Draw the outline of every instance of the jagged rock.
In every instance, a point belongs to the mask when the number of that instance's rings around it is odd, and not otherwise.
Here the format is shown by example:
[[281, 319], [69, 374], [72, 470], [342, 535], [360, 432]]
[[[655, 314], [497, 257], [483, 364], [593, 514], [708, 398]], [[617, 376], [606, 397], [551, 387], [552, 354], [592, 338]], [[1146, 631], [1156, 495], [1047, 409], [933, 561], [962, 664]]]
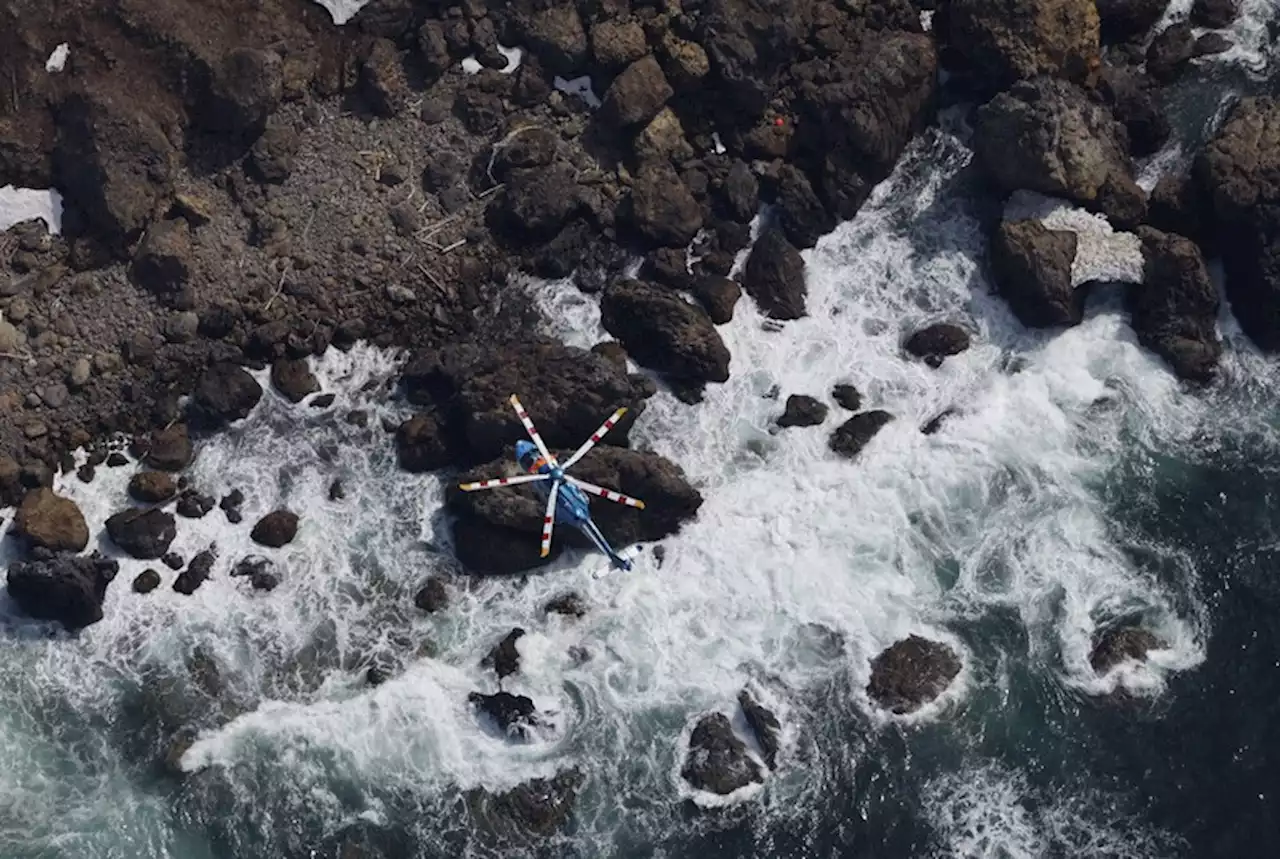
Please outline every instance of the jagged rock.
[[[532, 487], [522, 485], [466, 494], [452, 485], [446, 493], [446, 506], [455, 517], [454, 543], [458, 558], [468, 569], [487, 574], [513, 574], [541, 566], [558, 556], [566, 545], [589, 550], [590, 544], [575, 530], [561, 522], [554, 533], [550, 558], [540, 558], [539, 538], [546, 506]], [[592, 503], [593, 520], [616, 547], [661, 539], [675, 532], [696, 513], [703, 499], [688, 483], [681, 468], [657, 455], [599, 445], [575, 465], [573, 475], [590, 482], [645, 501], [644, 511], [601, 500]], [[509, 465], [509, 457], [471, 470], [459, 476], [458, 483], [492, 477]], [[552, 446], [558, 457], [562, 449]]]
[[162, 558], [168, 551], [169, 547], [176, 535], [176, 524], [173, 516], [157, 508], [124, 510], [106, 519], [106, 529], [113, 543], [133, 558], [147, 560]]
[[581, 618], [586, 614], [587, 608], [583, 599], [577, 592], [568, 592], [552, 599], [544, 607], [544, 612], [549, 614], [553, 613], [575, 618]]
[[759, 182], [747, 164], [740, 160], [734, 160], [725, 176], [722, 188], [722, 205], [726, 214], [736, 222], [749, 223], [759, 210]]
[[522, 41], [547, 69], [556, 74], [568, 77], [583, 64], [587, 56], [588, 40], [575, 4], [569, 3], [552, 3], [540, 11], [517, 16], [517, 25], [521, 32]]
[[1102, 42], [1110, 43], [1123, 42], [1136, 37], [1140, 38], [1149, 32], [1152, 27], [1163, 15], [1171, 0], [1097, 0], [1097, 9], [1100, 20]]
[[868, 695], [880, 706], [900, 715], [914, 712], [940, 695], [961, 670], [960, 658], [947, 645], [911, 634], [879, 654], [872, 662], [871, 678], [867, 688]]
[[193, 447], [186, 424], [179, 422], [152, 434], [148, 450], [144, 461], [148, 467], [160, 471], [178, 472], [190, 465], [193, 455]]
[[967, 331], [957, 325], [946, 323], [938, 323], [926, 327], [914, 333], [906, 340], [904, 347], [909, 354], [922, 359], [932, 367], [940, 366], [944, 358], [965, 352], [970, 346], [970, 337]]
[[714, 325], [723, 325], [732, 321], [734, 309], [742, 294], [742, 288], [738, 283], [730, 278], [716, 275], [705, 275], [695, 280], [690, 291], [706, 311]]
[[509, 736], [522, 739], [527, 738], [529, 730], [541, 723], [534, 703], [530, 698], [500, 691], [491, 695], [474, 692], [469, 694], [468, 701], [481, 713], [489, 717], [501, 731]]
[[14, 534], [24, 538], [32, 545], [57, 552], [79, 552], [86, 548], [89, 538], [89, 531], [82, 513], [74, 501], [57, 495], [49, 488], [41, 487], [28, 491], [24, 496], [14, 519]]
[[193, 419], [211, 427], [219, 427], [246, 417], [262, 396], [261, 386], [247, 371], [235, 364], [221, 363], [208, 368], [197, 383], [190, 405]]
[[32, 550], [31, 559], [10, 564], [7, 576], [7, 591], [25, 614], [40, 620], [57, 621], [70, 631], [76, 631], [99, 621], [103, 618], [102, 605], [107, 587], [118, 571], [118, 564], [96, 552], [87, 557], [75, 557], [58, 554], [40, 547]]
[[756, 761], [749, 756], [745, 745], [733, 732], [728, 718], [723, 713], [711, 713], [701, 718], [690, 735], [689, 747], [681, 772], [682, 778], [696, 789], [707, 791], [720, 795], [727, 795], [747, 786], [763, 782], [764, 774]]
[[1114, 117], [1124, 125], [1128, 136], [1130, 154], [1136, 157], [1144, 157], [1159, 151], [1167, 141], [1171, 133], [1171, 128], [1160, 104], [1153, 92], [1154, 88], [1149, 78], [1131, 68], [1107, 66], [1103, 71], [1100, 82], [1099, 91], [1111, 106]]
[[776, 769], [777, 755], [781, 746], [781, 726], [775, 714], [761, 703], [756, 698], [747, 688], [739, 692], [738, 701], [743, 710], [745, 717], [761, 748], [765, 764], [772, 770]]
[[1240, 5], [1238, 0], [1195, 0], [1191, 14], [1191, 22], [1194, 26], [1215, 29], [1220, 29], [1228, 27], [1234, 22], [1239, 13]]
[[935, 23], [940, 38], [958, 57], [959, 63], [982, 89], [991, 92], [1039, 75], [1054, 75], [1082, 84], [1090, 83], [1099, 63], [1100, 39], [1099, 13], [1094, 0], [954, 0]]
[[200, 519], [209, 513], [215, 505], [215, 499], [210, 496], [188, 490], [181, 495], [175, 508], [175, 512], [180, 516], [191, 519]]
[[161, 575], [154, 569], [148, 568], [136, 576], [132, 583], [132, 589], [135, 593], [142, 594], [148, 593], [156, 589], [161, 583]]
[[605, 20], [595, 23], [590, 30], [591, 53], [596, 64], [609, 71], [621, 69], [642, 58], [648, 50], [644, 30], [637, 21]]
[[411, 96], [411, 91], [395, 44], [388, 39], [376, 39], [371, 44], [360, 65], [359, 80], [362, 96], [373, 112], [382, 117], [394, 117], [405, 109]]
[[1141, 222], [1146, 210], [1145, 194], [1134, 181], [1123, 128], [1108, 109], [1090, 99], [1082, 89], [1064, 81], [1044, 77], [1018, 83], [979, 109], [974, 138], [975, 159], [989, 180], [1002, 194], [1024, 189], [1066, 198], [1106, 215], [1116, 227], [1129, 227]]
[[279, 548], [293, 541], [298, 529], [298, 515], [286, 509], [280, 509], [267, 514], [261, 518], [251, 531], [251, 539], [258, 544], [272, 548]]
[[674, 163], [682, 163], [693, 156], [694, 151], [686, 139], [684, 128], [677, 114], [669, 108], [663, 107], [644, 127], [633, 141], [634, 159], [639, 163], [666, 161]]
[[1073, 287], [1071, 273], [1078, 239], [1073, 232], [1049, 230], [1037, 221], [1003, 221], [992, 238], [990, 252], [993, 273], [998, 289], [1020, 321], [1028, 327], [1048, 327], [1077, 324], [1082, 319], [1084, 296]]
[[1215, 328], [1219, 305], [1217, 291], [1210, 278], [1200, 249], [1188, 239], [1142, 226], [1137, 232], [1143, 243], [1144, 269], [1142, 283], [1129, 285], [1126, 306], [1131, 315], [1131, 323], [1141, 343], [1167, 361], [1179, 377], [1198, 382], [1209, 382], [1213, 377], [1223, 349]]
[[1180, 22], [1171, 25], [1156, 36], [1149, 45], [1146, 56], [1146, 69], [1154, 79], [1163, 83], [1172, 82], [1181, 72], [1184, 66], [1195, 54], [1195, 37], [1189, 22]]
[[892, 415], [882, 410], [871, 410], [856, 414], [838, 427], [831, 436], [829, 446], [834, 452], [849, 458], [855, 457], [885, 425], [892, 421]]
[[792, 395], [787, 398], [784, 412], [777, 420], [778, 427], [800, 427], [820, 425], [825, 420], [829, 410], [827, 406], [811, 396], [803, 395]]
[[133, 260], [133, 276], [143, 287], [158, 293], [171, 294], [180, 290], [189, 281], [193, 251], [189, 228], [185, 220], [167, 220], [153, 224], [148, 230]]
[[930, 419], [922, 425], [920, 430], [922, 434], [927, 435], [935, 434], [942, 426], [945, 420], [956, 413], [956, 409], [952, 407], [948, 407]]
[[805, 301], [807, 290], [804, 277], [804, 262], [798, 251], [778, 229], [766, 228], [758, 238], [747, 260], [743, 274], [743, 288], [756, 302], [764, 313], [773, 318], [786, 320], [800, 318], [806, 314]]
[[250, 48], [239, 48], [228, 53], [214, 72], [206, 104], [197, 114], [198, 121], [213, 130], [232, 135], [252, 138], [261, 133], [269, 116], [273, 113], [283, 97], [283, 64], [280, 56], [272, 52]]
[[132, 477], [128, 486], [128, 493], [134, 499], [144, 503], [156, 503], [166, 501], [174, 497], [177, 493], [177, 485], [169, 474], [157, 471], [144, 471], [136, 474]]
[[443, 610], [448, 606], [449, 596], [444, 580], [438, 576], [431, 576], [416, 594], [414, 600], [415, 606], [424, 612], [433, 613]]
[[601, 320], [605, 329], [622, 343], [630, 357], [639, 364], [679, 379], [719, 382], [728, 380], [730, 355], [709, 316], [702, 310], [668, 290], [635, 280], [619, 280], [606, 289], [601, 300]]
[[856, 412], [861, 407], [861, 395], [854, 385], [847, 384], [841, 384], [834, 386], [832, 392], [832, 397], [838, 405], [847, 410]]
[[277, 184], [285, 181], [292, 172], [294, 160], [301, 145], [301, 136], [291, 126], [280, 123], [268, 124], [265, 131], [255, 142], [250, 152], [250, 163], [259, 180], [264, 182]]
[[525, 635], [525, 630], [518, 628], [514, 628], [484, 657], [481, 663], [482, 667], [493, 668], [499, 681], [519, 671], [520, 661], [520, 655], [517, 645], [518, 640]]
[[514, 169], [510, 171], [500, 202], [494, 208], [498, 229], [521, 242], [544, 241], [556, 235], [581, 206], [573, 170], [566, 164], [555, 164], [544, 168]]
[[701, 208], [687, 187], [669, 164], [655, 161], [641, 168], [632, 186], [630, 211], [634, 228], [644, 237], [655, 244], [667, 247], [684, 247], [691, 242], [703, 225]]
[[633, 63], [614, 79], [604, 96], [601, 109], [608, 121], [625, 128], [647, 125], [663, 108], [674, 93], [656, 59], [650, 54]]
[[776, 206], [779, 212], [779, 223], [788, 240], [799, 249], [812, 248], [822, 236], [834, 229], [836, 223], [814, 191], [808, 179], [802, 171], [789, 164], [784, 164], [778, 172]]
[[1101, 631], [1095, 635], [1089, 663], [1098, 675], [1104, 675], [1113, 668], [1127, 660], [1143, 661], [1149, 651], [1160, 649], [1167, 646], [1147, 629], [1135, 626], [1117, 626]]
[[186, 569], [175, 580], [173, 586], [175, 592], [185, 595], [190, 595], [204, 583], [211, 573], [216, 557], [215, 553], [210, 549], [196, 554], [188, 564]]
[[695, 84], [705, 78], [711, 71], [710, 59], [705, 50], [698, 42], [676, 37], [672, 32], [667, 32], [658, 46], [663, 69], [670, 79], [680, 86], [687, 86]]
[[415, 415], [402, 423], [397, 429], [396, 435], [397, 455], [400, 468], [413, 473], [421, 473], [446, 467], [453, 461], [454, 456], [435, 413], [430, 411]]
[[504, 793], [495, 795], [479, 789], [467, 793], [467, 802], [475, 817], [500, 836], [523, 840], [530, 834], [544, 836], [549, 835], [564, 825], [568, 818], [578, 791], [585, 779], [579, 769], [560, 771], [551, 779], [536, 779], [523, 783]]
[[299, 403], [309, 395], [321, 389], [319, 383], [305, 359], [296, 359], [282, 358], [273, 363], [271, 370], [271, 380], [273, 387], [292, 403]]

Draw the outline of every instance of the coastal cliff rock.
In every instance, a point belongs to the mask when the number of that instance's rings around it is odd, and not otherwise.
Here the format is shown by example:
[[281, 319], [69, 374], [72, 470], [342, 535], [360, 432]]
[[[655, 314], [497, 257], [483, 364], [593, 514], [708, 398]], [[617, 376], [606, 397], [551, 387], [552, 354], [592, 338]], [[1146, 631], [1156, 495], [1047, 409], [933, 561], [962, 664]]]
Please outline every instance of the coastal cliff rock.
[[1131, 315], [1131, 323], [1141, 343], [1167, 361], [1178, 377], [1197, 382], [1209, 382], [1213, 377], [1223, 349], [1215, 327], [1219, 306], [1217, 290], [1210, 278], [1200, 249], [1188, 239], [1142, 226], [1137, 232], [1143, 243], [1144, 266], [1142, 283], [1128, 286], [1127, 306]]
[[1072, 279], [1072, 269], [1077, 247], [1077, 237], [1073, 232], [1050, 230], [1037, 221], [1002, 221], [991, 239], [989, 253], [993, 274], [997, 288], [1019, 320], [1028, 327], [1070, 326], [1080, 322], [1083, 315], [1084, 293], [1075, 289]]
[[8, 592], [25, 614], [37, 619], [57, 621], [70, 631], [76, 631], [103, 619], [102, 605], [107, 587], [118, 571], [118, 563], [95, 552], [87, 557], [71, 557], [40, 548], [32, 550], [30, 560], [13, 563], [9, 567], [7, 577]]
[[872, 662], [872, 674], [867, 689], [868, 694], [878, 705], [899, 715], [911, 713], [938, 697], [961, 671], [960, 658], [947, 645], [911, 634], [879, 654]]
[[756, 302], [764, 313], [773, 318], [785, 320], [800, 318], [806, 314], [805, 301], [807, 292], [804, 261], [799, 252], [788, 240], [783, 233], [775, 228], [766, 228], [752, 247], [743, 272], [743, 288]]
[[746, 745], [734, 733], [727, 716], [719, 712], [706, 715], [698, 721], [690, 737], [688, 750], [681, 770], [681, 777], [694, 788], [721, 795], [728, 795], [739, 789], [764, 782], [764, 773], [758, 763], [749, 755]]
[[[687, 483], [681, 468], [657, 455], [598, 445], [572, 469], [576, 477], [644, 501], [646, 509], [640, 510], [589, 496], [593, 518], [611, 543], [618, 547], [633, 543], [655, 541], [676, 531], [695, 514], [702, 502], [700, 494]], [[509, 574], [534, 569], [557, 557], [564, 547], [589, 548], [591, 544], [567, 523], [558, 523], [553, 536], [552, 551], [548, 560], [540, 557], [539, 538], [546, 506], [531, 486], [522, 485], [466, 494], [453, 485], [446, 493], [447, 508], [457, 517], [453, 536], [458, 557], [467, 568], [484, 574]], [[517, 473], [509, 455], [460, 475], [457, 483]], [[558, 457], [566, 457], [571, 451], [552, 449]]]

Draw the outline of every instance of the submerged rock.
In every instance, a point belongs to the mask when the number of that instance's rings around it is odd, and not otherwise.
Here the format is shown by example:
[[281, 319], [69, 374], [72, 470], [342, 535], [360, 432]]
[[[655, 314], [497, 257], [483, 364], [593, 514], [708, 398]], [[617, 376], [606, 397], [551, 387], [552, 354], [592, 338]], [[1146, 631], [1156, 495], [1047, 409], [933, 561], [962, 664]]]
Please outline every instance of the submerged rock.
[[443, 578], [439, 576], [431, 576], [416, 594], [414, 600], [415, 606], [424, 612], [433, 613], [440, 611], [447, 607], [449, 600], [448, 592]]
[[545, 836], [562, 827], [570, 815], [577, 793], [585, 778], [578, 769], [560, 771], [552, 779], [536, 779], [523, 783], [504, 793], [494, 794], [478, 789], [467, 793], [467, 802], [474, 816], [498, 836], [518, 837], [530, 834]]
[[1126, 660], [1143, 661], [1149, 651], [1160, 649], [1166, 646], [1155, 634], [1144, 628], [1136, 626], [1117, 626], [1096, 633], [1090, 655], [1090, 663], [1094, 671], [1101, 676]]
[[525, 696], [515, 695], [501, 691], [491, 695], [475, 692], [469, 694], [468, 701], [481, 713], [492, 719], [499, 729], [509, 736], [523, 739], [527, 738], [530, 729], [539, 725], [540, 721], [533, 700]]
[[833, 433], [829, 441], [829, 447], [835, 452], [849, 458], [855, 457], [871, 440], [879, 431], [894, 418], [891, 414], [882, 410], [870, 410], [855, 415], [839, 426]]
[[157, 508], [147, 509], [138, 508], [122, 511], [108, 518], [105, 523], [108, 534], [115, 544], [133, 558], [147, 560], [162, 558], [168, 551], [170, 545], [176, 536], [176, 523], [172, 515]]
[[947, 645], [911, 634], [879, 654], [872, 662], [871, 679], [867, 687], [868, 694], [877, 704], [899, 715], [914, 712], [940, 695], [961, 670], [960, 658]]
[[815, 398], [805, 395], [792, 395], [787, 398], [784, 413], [777, 419], [777, 425], [782, 428], [793, 427], [803, 427], [819, 425], [826, 419], [829, 410], [827, 406]]
[[587, 609], [584, 599], [577, 592], [569, 592], [551, 599], [544, 607], [544, 612], [549, 614], [553, 613], [575, 618], [582, 618], [586, 613]]
[[39, 620], [57, 621], [70, 631], [76, 631], [103, 619], [102, 607], [107, 587], [118, 571], [118, 563], [96, 552], [86, 558], [61, 555], [40, 546], [32, 550], [31, 560], [13, 563], [8, 567], [7, 580], [8, 592], [24, 613]]
[[733, 732], [729, 719], [722, 712], [704, 715], [696, 725], [690, 737], [689, 746], [681, 772], [682, 778], [694, 788], [721, 795], [727, 795], [752, 784], [763, 783], [764, 775], [759, 765], [749, 754], [745, 744]]
[[31, 545], [61, 552], [79, 552], [86, 548], [89, 538], [89, 531], [82, 513], [74, 501], [57, 495], [52, 489], [42, 487], [28, 491], [19, 506], [14, 522], [14, 534], [25, 538]]
[[493, 668], [500, 683], [506, 677], [519, 672], [520, 662], [520, 654], [516, 643], [526, 634], [522, 628], [514, 628], [497, 644], [490, 651], [481, 662], [482, 667]]
[[272, 548], [279, 548], [293, 541], [298, 529], [298, 515], [284, 508], [267, 514], [261, 518], [251, 531], [251, 539], [258, 544]]
[[739, 692], [738, 701], [743, 710], [747, 722], [754, 734], [762, 750], [765, 763], [771, 770], [776, 769], [776, 762], [781, 743], [781, 725], [775, 714], [761, 703], [747, 688]]

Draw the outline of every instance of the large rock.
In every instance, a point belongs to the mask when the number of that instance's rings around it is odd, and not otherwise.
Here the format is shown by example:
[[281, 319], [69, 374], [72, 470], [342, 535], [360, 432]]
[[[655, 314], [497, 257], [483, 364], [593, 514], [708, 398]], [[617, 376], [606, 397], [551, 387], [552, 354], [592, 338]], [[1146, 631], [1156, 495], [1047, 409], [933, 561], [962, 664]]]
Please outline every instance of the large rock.
[[779, 214], [779, 223], [788, 240], [801, 249], [812, 248], [822, 236], [834, 229], [836, 220], [829, 214], [804, 173], [788, 163], [778, 170], [776, 207]]
[[854, 415], [838, 427], [833, 433], [829, 441], [829, 447], [836, 453], [848, 458], [856, 457], [883, 427], [892, 421], [892, 414], [882, 410], [868, 410]]
[[69, 557], [38, 548], [33, 550], [31, 560], [16, 562], [9, 566], [7, 576], [7, 591], [24, 613], [36, 619], [60, 622], [69, 631], [79, 630], [103, 619], [102, 605], [107, 587], [118, 571], [118, 563], [95, 552], [87, 557]]
[[1209, 276], [1201, 251], [1191, 240], [1143, 226], [1137, 232], [1143, 243], [1144, 267], [1142, 283], [1129, 285], [1127, 303], [1133, 327], [1141, 343], [1167, 361], [1179, 377], [1197, 382], [1209, 382], [1213, 377], [1223, 349], [1216, 330], [1216, 321], [1219, 305], [1217, 291]]
[[208, 427], [220, 427], [247, 416], [262, 396], [262, 388], [256, 380], [240, 366], [228, 363], [220, 363], [209, 367], [198, 381], [189, 406], [194, 420]]
[[1226, 28], [1232, 24], [1240, 12], [1240, 0], [1195, 0], [1191, 14], [1191, 21], [1195, 26], [1216, 29]]
[[1145, 36], [1156, 22], [1163, 16], [1171, 0], [1097, 0], [1096, 6], [1100, 21], [1102, 41], [1107, 43], [1120, 42]]
[[525, 840], [531, 834], [542, 836], [550, 835], [563, 826], [570, 814], [578, 791], [585, 779], [579, 769], [560, 771], [550, 779], [535, 779], [521, 784], [509, 791], [495, 795], [479, 789], [467, 793], [467, 803], [474, 817], [496, 835], [514, 840]]
[[501, 198], [492, 209], [497, 225], [501, 231], [522, 242], [547, 240], [556, 235], [581, 205], [573, 169], [564, 164], [555, 164], [547, 167], [511, 169]]
[[1280, 351], [1280, 100], [1272, 98], [1244, 98], [1232, 109], [1220, 129], [1196, 159], [1193, 172], [1198, 194], [1189, 195], [1195, 200], [1207, 200], [1216, 240], [1223, 263], [1227, 298], [1242, 329], [1262, 350]]
[[961, 68], [970, 73], [977, 85], [988, 92], [1000, 90], [1018, 81], [1042, 75], [1052, 75], [1084, 84], [1091, 82], [1099, 64], [1100, 26], [1098, 10], [1094, 0], [953, 0], [935, 22], [940, 38], [957, 56]]
[[542, 723], [533, 701], [528, 697], [500, 691], [492, 695], [475, 692], [469, 694], [468, 701], [480, 714], [487, 717], [507, 736], [520, 739], [526, 739], [530, 730]]
[[750, 756], [744, 743], [734, 734], [729, 720], [723, 713], [712, 713], [700, 718], [690, 737], [689, 746], [681, 771], [682, 778], [694, 788], [720, 795], [727, 795], [747, 786], [764, 782], [764, 774], [758, 763]]
[[185, 220], [178, 219], [157, 222], [151, 226], [140, 245], [133, 261], [132, 272], [137, 282], [145, 288], [160, 294], [171, 294], [183, 289], [190, 277], [193, 251], [189, 228]]
[[282, 358], [276, 361], [271, 367], [271, 379], [273, 387], [292, 403], [299, 403], [309, 395], [321, 389], [320, 385], [305, 359]]
[[140, 508], [126, 510], [109, 517], [105, 523], [108, 534], [113, 542], [131, 557], [144, 560], [159, 559], [165, 555], [176, 535], [176, 526], [174, 516], [157, 508], [146, 509]]
[[[592, 517], [614, 547], [658, 540], [673, 533], [696, 514], [703, 498], [687, 481], [681, 468], [655, 454], [597, 446], [573, 467], [573, 476], [641, 500], [646, 504], [643, 511], [590, 496]], [[467, 494], [454, 485], [446, 493], [447, 508], [455, 516], [454, 541], [459, 560], [471, 570], [489, 574], [508, 574], [526, 571], [550, 562], [568, 545], [587, 550], [592, 545], [566, 522], [558, 522], [553, 537], [551, 558], [540, 558], [540, 536], [546, 504], [531, 486], [521, 485]], [[460, 475], [458, 483], [500, 476], [504, 469], [516, 470], [508, 458], [480, 466]], [[562, 459], [570, 452], [551, 448]]]
[[157, 471], [144, 471], [136, 474], [131, 478], [128, 487], [129, 495], [136, 500], [145, 503], [157, 503], [169, 500], [177, 494], [177, 485], [169, 474]]
[[827, 406], [815, 398], [807, 395], [792, 395], [787, 398], [783, 414], [777, 419], [777, 425], [782, 428], [816, 426], [824, 422], [829, 410]]
[[494, 646], [481, 662], [482, 667], [492, 668], [500, 682], [506, 677], [518, 672], [520, 667], [520, 654], [517, 643], [526, 633], [522, 628], [514, 628], [500, 641]]
[[639, 364], [677, 379], [701, 382], [723, 382], [728, 380], [730, 354], [709, 316], [700, 308], [684, 300], [679, 294], [635, 280], [619, 280], [606, 289], [601, 300], [601, 320], [605, 329], [622, 343], [629, 356]]
[[974, 138], [975, 158], [988, 179], [1002, 194], [1025, 189], [1072, 200], [1089, 209], [1105, 214], [1116, 227], [1134, 226], [1145, 216], [1145, 194], [1133, 179], [1125, 130], [1106, 107], [1092, 100], [1079, 87], [1057, 79], [1042, 77], [1018, 83], [979, 109]]
[[741, 297], [742, 289], [738, 282], [726, 277], [714, 275], [706, 275], [696, 279], [691, 286], [690, 292], [706, 311], [714, 325], [722, 325], [732, 321], [735, 307]]
[[443, 428], [434, 410], [412, 416], [397, 428], [396, 439], [398, 463], [401, 468], [412, 473], [421, 473], [444, 468], [451, 464], [456, 457]]
[[364, 100], [375, 114], [384, 117], [393, 117], [404, 110], [412, 94], [398, 51], [394, 43], [386, 39], [378, 39], [373, 41], [362, 60], [359, 73], [360, 90]]
[[700, 205], [669, 163], [653, 162], [641, 168], [632, 186], [631, 203], [631, 218], [635, 229], [650, 242], [664, 247], [684, 247], [691, 242], [703, 225], [703, 217]]
[[273, 52], [251, 48], [241, 48], [232, 51], [225, 56], [214, 70], [205, 104], [196, 114], [198, 122], [214, 131], [234, 136], [254, 138], [264, 129], [268, 117], [273, 113], [283, 97], [284, 79], [283, 63], [281, 57]]
[[286, 509], [280, 509], [267, 514], [257, 522], [251, 532], [251, 539], [258, 544], [273, 548], [279, 548], [291, 542], [297, 534], [299, 518], [295, 513]]
[[150, 468], [162, 471], [181, 471], [191, 463], [194, 453], [193, 447], [186, 424], [179, 422], [156, 432], [151, 437], [145, 460], [146, 465]]
[[781, 748], [782, 728], [777, 716], [758, 699], [749, 689], [744, 689], [739, 692], [738, 700], [748, 725], [754, 733], [763, 753], [764, 762], [771, 770], [776, 768], [777, 755]]
[[442, 448], [451, 449], [456, 457], [451, 464], [474, 464], [511, 455], [511, 445], [526, 434], [508, 399], [516, 393], [547, 444], [554, 448], [574, 450], [585, 441], [611, 412], [625, 405], [629, 410], [602, 440], [601, 446], [626, 445], [628, 432], [645, 407], [644, 400], [653, 393], [642, 377], [629, 377], [625, 368], [600, 355], [541, 338], [495, 348], [487, 344], [459, 344], [417, 355], [405, 368], [402, 376], [409, 402], [425, 407], [439, 427]]
[[1028, 327], [1049, 327], [1078, 324], [1083, 316], [1084, 295], [1073, 287], [1072, 270], [1078, 239], [1074, 232], [1049, 230], [1036, 220], [1002, 222], [991, 239], [990, 261], [997, 288], [1019, 320]]
[[82, 513], [73, 500], [56, 495], [52, 489], [42, 487], [29, 491], [20, 504], [14, 522], [14, 534], [24, 538], [31, 544], [57, 552], [79, 552], [86, 548], [89, 538], [88, 528]]
[[964, 352], [970, 347], [970, 336], [966, 330], [957, 325], [949, 323], [935, 323], [915, 332], [904, 342], [904, 347], [909, 354], [923, 359], [932, 367], [940, 366], [945, 358]]
[[1098, 90], [1110, 105], [1115, 118], [1124, 125], [1128, 138], [1130, 154], [1136, 157], [1143, 157], [1153, 154], [1162, 148], [1171, 134], [1171, 128], [1150, 79], [1132, 68], [1107, 66], [1103, 71]]
[[648, 124], [663, 108], [674, 93], [656, 59], [650, 54], [628, 66], [611, 84], [605, 94], [602, 104], [604, 115], [608, 120], [622, 127], [638, 127]]
[[914, 712], [940, 695], [961, 670], [960, 659], [951, 648], [944, 644], [911, 634], [879, 654], [872, 662], [871, 678], [867, 688], [868, 695], [880, 706], [900, 715]]
[[570, 77], [585, 61], [588, 49], [587, 36], [575, 3], [549, 3], [541, 10], [518, 16], [516, 22], [522, 36], [522, 41], [547, 69], [555, 74]]
[[1172, 25], [1161, 32], [1151, 41], [1146, 54], [1146, 69], [1155, 80], [1167, 84], [1176, 79], [1187, 62], [1195, 56], [1196, 48], [1196, 39], [1190, 23], [1184, 21]]
[[612, 71], [626, 67], [645, 56], [648, 50], [644, 30], [638, 21], [613, 19], [600, 21], [591, 26], [589, 36], [592, 56], [596, 64], [608, 71]]
[[1105, 674], [1118, 665], [1128, 660], [1143, 661], [1149, 651], [1161, 649], [1166, 646], [1156, 635], [1143, 627], [1119, 625], [1106, 629], [1095, 635], [1090, 656], [1091, 666], [1098, 675]]
[[150, 222], [162, 198], [171, 193], [173, 172], [177, 154], [157, 121], [119, 96], [102, 94], [74, 94], [64, 100], [59, 110], [59, 138], [54, 154], [55, 183], [67, 204], [82, 213], [102, 237], [120, 249], [135, 239]]
[[800, 318], [806, 314], [805, 302], [807, 291], [805, 280], [805, 264], [799, 252], [780, 231], [774, 228], [766, 228], [758, 238], [749, 255], [743, 273], [743, 289], [752, 297], [767, 316], [784, 320]]

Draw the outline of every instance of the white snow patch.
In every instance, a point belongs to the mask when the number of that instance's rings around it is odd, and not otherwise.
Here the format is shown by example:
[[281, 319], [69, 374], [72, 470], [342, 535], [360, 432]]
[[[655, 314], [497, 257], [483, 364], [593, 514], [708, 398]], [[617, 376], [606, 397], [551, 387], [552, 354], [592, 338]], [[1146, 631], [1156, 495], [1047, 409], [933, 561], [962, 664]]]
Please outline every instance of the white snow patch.
[[19, 223], [34, 219], [40, 219], [44, 221], [50, 233], [55, 235], [60, 233], [63, 207], [61, 195], [54, 189], [27, 189], [8, 185], [0, 188], [0, 231], [6, 230]]
[[53, 51], [46, 62], [45, 68], [48, 73], [62, 72], [69, 54], [69, 43], [60, 43]]

